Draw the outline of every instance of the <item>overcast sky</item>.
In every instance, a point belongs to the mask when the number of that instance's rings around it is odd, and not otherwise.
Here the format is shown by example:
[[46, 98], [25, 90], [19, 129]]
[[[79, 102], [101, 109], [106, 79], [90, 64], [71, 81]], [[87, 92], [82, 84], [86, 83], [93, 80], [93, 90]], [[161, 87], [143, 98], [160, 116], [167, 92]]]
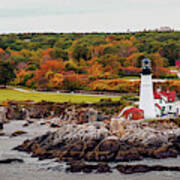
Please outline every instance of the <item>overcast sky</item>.
[[133, 30], [154, 29], [163, 26], [169, 26], [177, 30], [180, 30], [180, 0], [0, 0], [0, 33], [19, 32], [92, 32], [96, 31], [101, 32], [122, 32], [128, 29]]

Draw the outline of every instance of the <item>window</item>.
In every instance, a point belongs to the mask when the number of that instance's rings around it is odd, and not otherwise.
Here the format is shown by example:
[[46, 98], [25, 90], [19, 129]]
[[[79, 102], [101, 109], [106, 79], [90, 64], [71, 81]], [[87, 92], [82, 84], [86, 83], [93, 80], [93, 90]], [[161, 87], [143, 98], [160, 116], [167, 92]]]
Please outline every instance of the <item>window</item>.
[[170, 110], [172, 110], [172, 106], [170, 104], [169, 109]]

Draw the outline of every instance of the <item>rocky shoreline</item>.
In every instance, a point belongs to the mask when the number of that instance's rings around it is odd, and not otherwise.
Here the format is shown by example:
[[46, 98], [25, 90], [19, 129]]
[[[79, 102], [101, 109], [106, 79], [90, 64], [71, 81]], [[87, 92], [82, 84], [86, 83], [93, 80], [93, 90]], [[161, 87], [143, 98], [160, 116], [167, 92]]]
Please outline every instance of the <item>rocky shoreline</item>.
[[72, 162], [67, 165], [70, 165], [66, 168], [66, 172], [77, 173], [82, 173], [80, 172], [87, 173], [111, 173], [115, 170], [123, 174], [127, 174], [142, 173], [147, 173], [153, 171], [180, 171], [180, 166], [176, 166], [172, 167], [166, 166], [157, 165], [151, 166], [141, 164], [135, 165], [123, 165], [121, 164], [114, 167], [109, 166], [107, 163], [99, 163], [95, 165], [90, 165], [86, 163], [78, 162]]
[[[60, 127], [57, 131], [53, 132], [49, 132], [42, 136], [26, 141], [21, 145], [15, 148], [16, 150], [25, 151], [32, 154], [33, 157], [39, 157], [40, 159], [57, 158], [61, 161], [68, 161], [81, 160], [97, 162], [120, 162], [137, 160], [141, 160], [145, 158], [153, 158], [158, 159], [172, 157], [177, 157], [180, 153], [180, 128], [172, 123], [168, 123], [160, 122], [155, 129], [155, 127], [151, 127], [150, 123], [138, 123], [132, 122], [126, 123], [125, 132], [121, 137], [115, 136], [108, 125], [104, 123], [100, 122], [96, 122], [92, 123], [86, 123], [81, 125], [73, 124], [65, 124]], [[165, 127], [169, 124], [169, 128]], [[162, 126], [160, 130], [160, 125]]]
[[[28, 107], [11, 103], [11, 105], [2, 107], [0, 115], [3, 123], [10, 121], [13, 119], [18, 119], [22, 111], [24, 112], [24, 128], [37, 121], [38, 121], [41, 126], [48, 123], [50, 130], [55, 128], [55, 129], [35, 138], [26, 140], [20, 145], [14, 148], [14, 150], [23, 151], [30, 153], [32, 157], [37, 157], [41, 160], [46, 159], [55, 159], [59, 162], [67, 162], [68, 165], [67, 172], [95, 172], [99, 173], [104, 172], [110, 172], [115, 169], [122, 173], [131, 173], [155, 171], [180, 171], [180, 167], [157, 166], [137, 165], [125, 165], [119, 164], [115, 167], [110, 167], [108, 162], [114, 162], [118, 163], [123, 162], [128, 162], [138, 160], [142, 160], [147, 158], [160, 159], [172, 157], [175, 158], [180, 154], [180, 128], [177, 120], [142, 121], [141, 122], [135, 121], [113, 120], [112, 116], [103, 112], [99, 112], [98, 108], [79, 106], [77, 107], [66, 104], [60, 104], [59, 106], [53, 104], [37, 105]], [[26, 133], [27, 132], [17, 131], [12, 134], [12, 137]], [[32, 111], [37, 112], [33, 115], [37, 115], [36, 119], [30, 115]], [[89, 162], [97, 163], [94, 165], [89, 165]]]

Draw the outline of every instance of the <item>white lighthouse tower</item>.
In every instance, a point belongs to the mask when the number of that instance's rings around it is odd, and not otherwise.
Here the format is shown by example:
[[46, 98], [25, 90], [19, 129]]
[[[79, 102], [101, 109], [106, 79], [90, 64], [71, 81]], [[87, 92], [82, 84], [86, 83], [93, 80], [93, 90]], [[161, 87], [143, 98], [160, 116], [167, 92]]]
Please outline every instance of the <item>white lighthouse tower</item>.
[[140, 94], [140, 101], [139, 108], [143, 110], [144, 110], [144, 118], [147, 119], [152, 119], [156, 117], [154, 101], [153, 88], [152, 78], [151, 67], [151, 61], [149, 59], [145, 58], [142, 62], [142, 70], [141, 77]]

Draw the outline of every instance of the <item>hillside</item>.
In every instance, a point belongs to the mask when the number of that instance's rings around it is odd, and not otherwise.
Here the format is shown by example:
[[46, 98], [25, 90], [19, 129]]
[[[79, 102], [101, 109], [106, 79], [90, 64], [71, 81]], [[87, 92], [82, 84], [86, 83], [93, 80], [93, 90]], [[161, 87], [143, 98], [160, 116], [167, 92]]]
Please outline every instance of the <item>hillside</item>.
[[55, 89], [76, 90], [74, 89], [93, 90], [109, 90], [126, 92], [128, 87], [130, 87], [129, 91], [133, 91], [134, 88], [136, 88], [138, 83], [128, 82], [125, 77], [135, 78], [139, 76], [140, 71], [141, 61], [145, 56], [152, 60], [152, 65], [153, 73], [155, 78], [177, 78], [176, 74], [170, 72], [170, 68], [175, 65], [176, 60], [180, 59], [180, 32], [141, 32], [137, 33], [89, 33], [72, 33], [68, 34], [44, 33], [4, 34], [0, 35], [0, 63], [9, 62], [13, 67], [16, 77], [10, 84], [19, 85], [42, 90]]

